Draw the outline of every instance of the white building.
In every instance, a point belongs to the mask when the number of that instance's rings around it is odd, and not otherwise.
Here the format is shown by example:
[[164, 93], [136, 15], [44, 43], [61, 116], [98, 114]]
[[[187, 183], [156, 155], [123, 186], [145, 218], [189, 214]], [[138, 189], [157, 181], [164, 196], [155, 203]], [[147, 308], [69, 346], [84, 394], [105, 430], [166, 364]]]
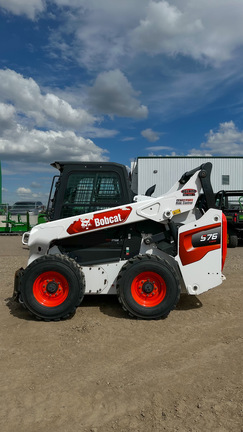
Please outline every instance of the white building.
[[133, 176], [136, 183], [136, 177], [137, 175], [138, 187], [137, 194], [144, 194], [149, 187], [156, 184], [156, 188], [153, 196], [158, 196], [169, 191], [169, 190], [180, 178], [186, 171], [189, 171], [207, 162], [211, 162], [212, 164], [211, 181], [214, 192], [218, 192], [220, 190], [243, 190], [243, 157], [232, 157], [227, 157], [138, 157], [134, 167]]

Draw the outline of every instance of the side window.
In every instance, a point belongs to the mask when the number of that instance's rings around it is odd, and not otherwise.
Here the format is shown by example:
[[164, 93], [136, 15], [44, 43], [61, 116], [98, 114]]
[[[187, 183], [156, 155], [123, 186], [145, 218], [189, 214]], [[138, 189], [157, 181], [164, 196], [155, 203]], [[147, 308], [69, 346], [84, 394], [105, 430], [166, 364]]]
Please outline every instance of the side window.
[[64, 204], [86, 204], [90, 202], [94, 185], [94, 176], [90, 175], [86, 175], [76, 174], [71, 174], [69, 177], [64, 197]]
[[103, 176], [98, 175], [95, 187], [95, 193], [93, 198], [97, 203], [100, 202], [113, 202], [115, 203], [121, 200], [121, 189], [119, 180], [117, 175], [114, 175], [115, 173], [112, 174]]
[[64, 217], [91, 212], [116, 206], [120, 204], [122, 200], [122, 191], [120, 178], [118, 174], [114, 172], [92, 172], [76, 173], [74, 172], [69, 175], [67, 186], [64, 197], [64, 201], [61, 216]]
[[222, 185], [229, 185], [230, 183], [230, 176], [228, 175], [222, 175]]

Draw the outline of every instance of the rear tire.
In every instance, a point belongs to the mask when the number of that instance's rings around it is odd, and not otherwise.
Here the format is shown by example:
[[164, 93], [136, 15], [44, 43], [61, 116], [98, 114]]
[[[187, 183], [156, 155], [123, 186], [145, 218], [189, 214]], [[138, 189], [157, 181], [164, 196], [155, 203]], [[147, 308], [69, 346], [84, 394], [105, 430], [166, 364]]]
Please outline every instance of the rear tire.
[[35, 260], [25, 269], [20, 288], [20, 295], [25, 307], [36, 317], [47, 321], [64, 319], [75, 313], [77, 307], [81, 302], [84, 296], [85, 288], [84, 276], [76, 262], [68, 257], [60, 255], [45, 255]]
[[238, 239], [237, 235], [229, 235], [229, 238], [228, 247], [233, 248], [237, 247], [238, 245]]
[[120, 271], [117, 281], [117, 292], [118, 298], [124, 309], [128, 312], [130, 316], [135, 316], [144, 319], [157, 319], [166, 317], [175, 307], [180, 297], [180, 283], [175, 269], [169, 263], [166, 259], [162, 259], [156, 256], [150, 255], [138, 255], [127, 262]]

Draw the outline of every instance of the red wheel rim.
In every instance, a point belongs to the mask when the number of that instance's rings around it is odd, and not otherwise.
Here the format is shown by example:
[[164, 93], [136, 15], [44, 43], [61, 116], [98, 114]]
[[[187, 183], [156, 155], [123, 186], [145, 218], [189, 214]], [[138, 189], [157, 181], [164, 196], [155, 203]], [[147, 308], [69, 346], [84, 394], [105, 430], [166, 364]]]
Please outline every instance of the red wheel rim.
[[36, 300], [41, 304], [47, 307], [54, 307], [59, 305], [63, 303], [67, 297], [69, 292], [69, 285], [67, 279], [61, 274], [57, 272], [53, 271], [48, 271], [39, 275], [36, 279], [33, 285], [33, 293]]
[[143, 272], [136, 276], [133, 280], [131, 287], [131, 292], [134, 300], [140, 305], [147, 307], [152, 307], [156, 306], [162, 302], [166, 294], [166, 284], [163, 278], [158, 274], [154, 272], [146, 271], [148, 272]]

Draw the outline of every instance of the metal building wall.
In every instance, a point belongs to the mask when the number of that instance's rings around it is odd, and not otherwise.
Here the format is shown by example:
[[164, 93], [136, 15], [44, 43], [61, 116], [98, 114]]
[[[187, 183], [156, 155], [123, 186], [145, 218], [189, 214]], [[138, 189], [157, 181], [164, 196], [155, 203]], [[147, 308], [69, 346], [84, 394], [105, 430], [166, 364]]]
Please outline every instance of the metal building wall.
[[[144, 194], [149, 187], [156, 184], [156, 189], [153, 196], [158, 196], [169, 191], [169, 190], [181, 176], [185, 172], [195, 168], [206, 162], [211, 162], [213, 166], [211, 176], [211, 180], [214, 192], [224, 189], [224, 190], [243, 189], [243, 157], [210, 157], [140, 157], [137, 159], [138, 169], [138, 194]], [[222, 185], [222, 175], [229, 175], [229, 185]]]

